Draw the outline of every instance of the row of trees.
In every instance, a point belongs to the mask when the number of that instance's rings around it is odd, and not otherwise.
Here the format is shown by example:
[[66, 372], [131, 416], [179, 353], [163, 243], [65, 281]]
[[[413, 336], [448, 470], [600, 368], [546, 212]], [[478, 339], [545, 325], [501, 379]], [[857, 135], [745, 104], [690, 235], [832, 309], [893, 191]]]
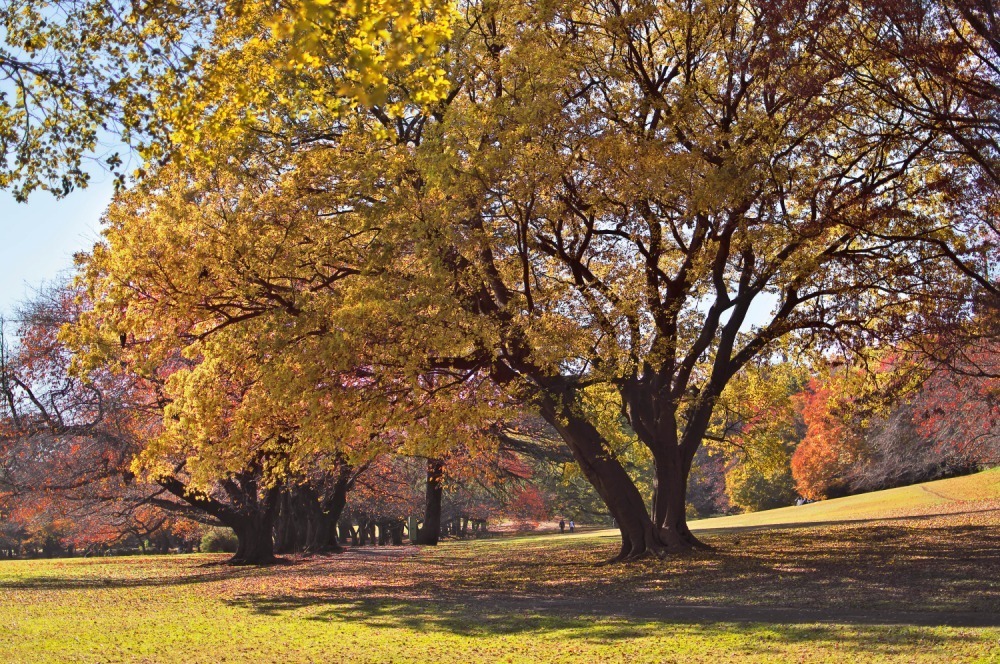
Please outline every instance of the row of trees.
[[[362, 5], [223, 3], [216, 11], [174, 2], [166, 13], [105, 3], [53, 3], [71, 13], [56, 28], [76, 36], [77, 19], [110, 23], [95, 47], [127, 55], [128, 76], [110, 68], [117, 107], [107, 108], [141, 143], [145, 169], [108, 209], [103, 241], [80, 260], [81, 314], [61, 335], [73, 351], [75, 376], [124, 375], [142, 385], [154, 415], [131, 469], [176, 498], [250, 532], [268, 532], [279, 481], [329, 478], [384, 453], [440, 459], [454, 453], [487, 453], [514, 420], [533, 413], [554, 429], [622, 531], [621, 560], [700, 546], [686, 524], [687, 487], [702, 442], [738, 435], [744, 384], [769, 373], [777, 357], [822, 357], [836, 349], [862, 366], [905, 344], [943, 361], [964, 345], [940, 342], [990, 332], [996, 314], [998, 30], [991, 0], [799, 2], [562, 0], [513, 3], [378, 2]], [[260, 537], [247, 537], [241, 558], [258, 561], [271, 555]], [[652, 506], [632, 460], [651, 459]], [[223, 492], [240, 506], [215, 504]], [[428, 504], [440, 493], [431, 479]]]
[[[736, 384], [738, 399], [721, 405], [710, 440], [693, 461], [687, 513], [705, 516], [737, 510], [755, 511], [792, 504], [800, 495], [812, 499], [880, 489], [974, 470], [1000, 460], [997, 416], [995, 353], [985, 347], [963, 366], [935, 368], [928, 380], [918, 376], [919, 390], [906, 389], [915, 369], [886, 362], [871, 376], [841, 363], [829, 364], [821, 374], [788, 362], [745, 374]], [[49, 555], [119, 549], [184, 550], [196, 545], [201, 529], [196, 523], [220, 523], [220, 518], [190, 510], [200, 504], [169, 497], [169, 486], [143, 485], [128, 469], [143, 444], [134, 422], [155, 422], [156, 412], [140, 406], [117, 377], [84, 385], [68, 374], [69, 352], [56, 338], [58, 330], [80, 312], [68, 291], [52, 290], [24, 309], [18, 346], [2, 353], [4, 389], [3, 507], [0, 549], [6, 554]], [[335, 459], [332, 472], [312, 474], [306, 481], [278, 483], [264, 546], [277, 553], [337, 551], [344, 544], [401, 544], [405, 535], [414, 542], [420, 530], [413, 515], [425, 513], [428, 462], [413, 457], [381, 456], [357, 468]], [[520, 433], [507, 432], [499, 436], [497, 452], [449, 455], [439, 530], [462, 537], [485, 531], [487, 521], [508, 520], [527, 526], [555, 512], [604, 519], [605, 513], [591, 492], [579, 492], [565, 466], [569, 460], [544, 422], [522, 420]], [[630, 474], [639, 478], [642, 494], [649, 495], [652, 466], [649, 455], [631, 456]], [[616, 455], [624, 461], [637, 441], [626, 431]], [[435, 459], [428, 470], [444, 474], [444, 463]]]
[[[267, 458], [272, 465], [245, 468], [215, 482], [204, 491], [190, 491], [186, 460], [178, 459], [172, 471], [151, 481], [136, 475], [132, 468], [160, 427], [160, 386], [127, 373], [95, 370], [82, 379], [70, 374], [71, 352], [58, 338], [59, 329], [74, 322], [82, 310], [71, 289], [52, 287], [22, 309], [14, 338], [0, 337], [0, 523], [4, 524], [0, 547], [7, 555], [94, 552], [126, 548], [188, 549], [198, 540], [201, 524], [230, 526], [241, 542], [237, 558], [267, 559], [272, 551], [316, 553], [339, 550], [339, 538], [357, 544], [380, 541], [400, 542], [405, 525], [409, 538], [435, 544], [442, 529], [459, 536], [485, 533], [487, 520], [527, 525], [545, 518], [559, 491], [561, 470], [567, 461], [537, 427], [524, 426], [525, 434], [502, 433], [504, 441], [487, 450], [451, 449], [446, 458], [428, 461], [380, 452], [353, 465], [338, 451], [323, 459], [317, 451], [306, 470], [292, 474], [285, 447], [269, 445]], [[542, 493], [527, 482], [544, 476], [552, 479]], [[434, 501], [426, 501], [425, 486], [435, 486]]]

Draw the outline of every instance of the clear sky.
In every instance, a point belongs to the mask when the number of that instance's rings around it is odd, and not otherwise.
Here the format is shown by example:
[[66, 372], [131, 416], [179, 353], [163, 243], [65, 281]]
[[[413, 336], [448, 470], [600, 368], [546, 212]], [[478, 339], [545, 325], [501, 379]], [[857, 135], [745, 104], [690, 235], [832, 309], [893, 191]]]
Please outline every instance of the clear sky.
[[0, 315], [11, 318], [18, 303], [30, 295], [33, 289], [70, 271], [73, 265], [72, 254], [90, 248], [99, 237], [101, 215], [111, 200], [113, 192], [113, 177], [105, 173], [95, 173], [88, 188], [72, 192], [69, 196], [58, 200], [45, 192], [34, 192], [27, 203], [17, 203], [8, 192], [0, 190]]

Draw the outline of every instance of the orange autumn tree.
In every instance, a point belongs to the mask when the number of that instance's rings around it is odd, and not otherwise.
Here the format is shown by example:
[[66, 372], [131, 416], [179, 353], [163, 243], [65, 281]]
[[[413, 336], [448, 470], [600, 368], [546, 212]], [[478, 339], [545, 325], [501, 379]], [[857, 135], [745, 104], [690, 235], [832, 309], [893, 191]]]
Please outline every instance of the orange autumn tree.
[[806, 428], [805, 436], [796, 448], [791, 460], [791, 467], [797, 490], [803, 497], [813, 500], [834, 497], [843, 491], [847, 472], [862, 458], [863, 442], [861, 438], [845, 419], [844, 409], [850, 399], [848, 395], [851, 385], [841, 373], [821, 378], [812, 378], [798, 397], [799, 405]]

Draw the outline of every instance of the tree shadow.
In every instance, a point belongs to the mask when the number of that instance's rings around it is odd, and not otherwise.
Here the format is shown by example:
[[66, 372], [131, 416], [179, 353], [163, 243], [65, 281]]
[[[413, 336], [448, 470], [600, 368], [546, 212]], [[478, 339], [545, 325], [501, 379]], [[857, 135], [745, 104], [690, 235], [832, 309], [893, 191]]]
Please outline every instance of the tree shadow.
[[0, 590], [36, 590], [40, 591], [133, 588], [182, 586], [204, 584], [253, 577], [282, 576], [287, 569], [296, 565], [297, 561], [283, 561], [279, 564], [256, 566], [230, 565], [226, 559], [191, 565], [179, 573], [177, 566], [162, 574], [148, 574], [141, 576], [41, 576], [10, 580], [0, 580]]
[[314, 585], [302, 585], [293, 593], [242, 595], [231, 603], [267, 616], [300, 609], [318, 610], [317, 618], [426, 621], [446, 629], [466, 629], [465, 625], [491, 625], [490, 629], [532, 630], [547, 619], [655, 621], [688, 624], [727, 622], [784, 625], [831, 624], [861, 626], [1000, 626], [1000, 585], [991, 581], [1000, 578], [1000, 533], [992, 526], [964, 525], [935, 528], [884, 524], [817, 529], [740, 532], [716, 539], [716, 550], [691, 554], [685, 558], [600, 568], [594, 566], [613, 544], [592, 543], [585, 549], [536, 548], [498, 552], [496, 556], [451, 552], [447, 558], [422, 558], [412, 564], [365, 577], [363, 586], [331, 584], [321, 574]]
[[[529, 635], [535, 638], [613, 645], [641, 638], [676, 638], [695, 637], [724, 640], [727, 644], [737, 644], [742, 655], [777, 655], [792, 644], [835, 649], [848, 657], [905, 654], [917, 640], [925, 647], [989, 646], [991, 637], [974, 631], [939, 633], [922, 628], [943, 623], [928, 616], [915, 616], [888, 621], [874, 615], [825, 616], [805, 614], [800, 610], [779, 609], [746, 611], [746, 607], [644, 606], [641, 611], [622, 603], [591, 600], [588, 609], [578, 604], [542, 603], [533, 598], [493, 601], [455, 601], [452, 597], [428, 599], [347, 599], [322, 595], [290, 596], [235, 600], [229, 603], [270, 617], [301, 609], [313, 609], [308, 621], [353, 624], [370, 630], [403, 630], [483, 639]], [[999, 615], [984, 624], [992, 626], [1000, 624]]]
[[229, 604], [268, 617], [301, 610], [312, 620], [338, 620], [476, 635], [579, 629], [582, 637], [613, 623], [609, 634], [666, 624], [702, 629], [714, 624], [765, 625], [789, 639], [807, 638], [816, 625], [860, 630], [915, 629], [929, 626], [1000, 627], [1000, 555], [1000, 529], [974, 520], [933, 528], [929, 522], [911, 519], [904, 523], [844, 524], [823, 528], [728, 531], [711, 537], [716, 549], [666, 561], [651, 560], [629, 565], [596, 567], [617, 546], [613, 539], [593, 538], [567, 542], [557, 535], [536, 545], [511, 547], [449, 547], [402, 555], [361, 552], [294, 560], [293, 565], [253, 568], [196, 564], [127, 568], [112, 564], [81, 573], [0, 581], [0, 590], [41, 590], [158, 587], [216, 583], [211, 592]]

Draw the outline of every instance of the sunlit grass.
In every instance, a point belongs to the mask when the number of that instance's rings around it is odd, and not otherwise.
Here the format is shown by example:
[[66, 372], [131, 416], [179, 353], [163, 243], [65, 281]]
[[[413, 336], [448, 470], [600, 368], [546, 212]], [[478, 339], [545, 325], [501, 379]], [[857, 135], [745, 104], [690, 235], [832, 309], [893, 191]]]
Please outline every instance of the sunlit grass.
[[972, 475], [941, 480], [813, 503], [742, 515], [701, 520], [691, 524], [693, 530], [701, 530], [796, 523], [805, 524], [835, 521], [865, 520], [936, 512], [940, 507], [958, 511], [966, 503], [1000, 499], [1000, 467]]

